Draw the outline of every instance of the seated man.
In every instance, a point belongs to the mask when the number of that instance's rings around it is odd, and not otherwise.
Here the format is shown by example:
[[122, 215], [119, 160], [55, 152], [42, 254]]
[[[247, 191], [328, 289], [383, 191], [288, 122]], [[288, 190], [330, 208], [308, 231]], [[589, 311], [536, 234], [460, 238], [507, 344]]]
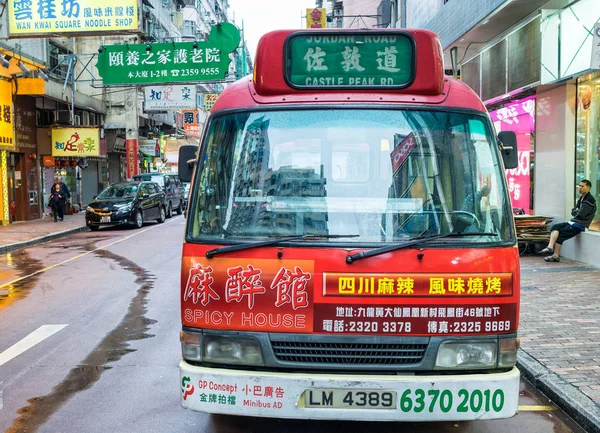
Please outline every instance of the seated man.
[[579, 185], [579, 191], [581, 195], [575, 206], [571, 211], [572, 219], [568, 222], [559, 223], [552, 226], [550, 240], [548, 246], [541, 251], [541, 253], [548, 253], [552, 255], [544, 257], [545, 262], [560, 262], [559, 255], [563, 242], [577, 235], [589, 227], [595, 216], [597, 209], [597, 204], [595, 199], [590, 192], [591, 186], [591, 181], [583, 179]]

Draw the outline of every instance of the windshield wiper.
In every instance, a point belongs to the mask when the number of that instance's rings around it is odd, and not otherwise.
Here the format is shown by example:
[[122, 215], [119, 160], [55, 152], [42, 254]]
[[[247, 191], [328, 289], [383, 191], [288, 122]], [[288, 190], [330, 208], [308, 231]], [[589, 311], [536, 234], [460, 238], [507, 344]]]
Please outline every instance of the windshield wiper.
[[468, 232], [464, 233], [449, 233], [431, 236], [423, 236], [412, 238], [407, 242], [403, 243], [399, 243], [392, 245], [361, 252], [356, 254], [346, 256], [346, 263], [351, 264], [356, 261], [361, 259], [383, 254], [389, 252], [406, 248], [416, 245], [429, 242], [434, 240], [452, 237], [481, 236], [498, 236], [498, 233], [474, 232]]
[[296, 236], [290, 236], [280, 237], [263, 241], [248, 243], [232, 245], [217, 248], [206, 252], [205, 255], [208, 259], [218, 255], [230, 252], [238, 251], [255, 248], [266, 246], [275, 245], [284, 242], [293, 241], [302, 239], [303, 240], [309, 239], [310, 240], [326, 239], [349, 238], [357, 237], [360, 235], [300, 235]]

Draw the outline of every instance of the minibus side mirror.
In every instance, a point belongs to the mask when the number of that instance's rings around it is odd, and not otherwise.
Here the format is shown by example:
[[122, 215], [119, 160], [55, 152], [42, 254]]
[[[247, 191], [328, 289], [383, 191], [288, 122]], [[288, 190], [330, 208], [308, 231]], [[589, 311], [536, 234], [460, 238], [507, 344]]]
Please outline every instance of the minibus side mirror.
[[179, 148], [178, 169], [178, 175], [179, 179], [183, 182], [190, 182], [192, 178], [196, 156], [198, 150], [198, 146], [190, 145], [184, 145]]
[[500, 149], [502, 156], [504, 164], [505, 169], [513, 169], [518, 167], [518, 163], [517, 140], [516, 135], [514, 131], [503, 131], [498, 134], [498, 139], [500, 142]]

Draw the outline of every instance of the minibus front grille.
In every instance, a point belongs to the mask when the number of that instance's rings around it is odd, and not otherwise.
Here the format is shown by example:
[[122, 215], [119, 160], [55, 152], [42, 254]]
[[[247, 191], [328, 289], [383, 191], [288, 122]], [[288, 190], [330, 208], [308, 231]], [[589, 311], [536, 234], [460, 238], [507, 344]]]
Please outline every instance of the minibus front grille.
[[276, 358], [280, 361], [290, 362], [298, 364], [345, 365], [398, 365], [417, 364], [421, 362], [427, 349], [427, 344], [380, 344], [358, 343], [329, 343], [307, 342], [292, 342], [270, 341]]

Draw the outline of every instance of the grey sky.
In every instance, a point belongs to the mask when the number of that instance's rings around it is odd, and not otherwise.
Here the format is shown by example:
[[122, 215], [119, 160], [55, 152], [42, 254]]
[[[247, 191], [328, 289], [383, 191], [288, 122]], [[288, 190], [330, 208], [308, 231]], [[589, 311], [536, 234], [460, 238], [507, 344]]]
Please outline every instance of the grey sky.
[[235, 18], [235, 22], [241, 29], [243, 20], [246, 41], [253, 61], [260, 36], [270, 31], [280, 29], [296, 29], [305, 27], [305, 20], [304, 18], [306, 9], [315, 7], [315, 0], [229, 0], [230, 7], [229, 12], [230, 18]]

